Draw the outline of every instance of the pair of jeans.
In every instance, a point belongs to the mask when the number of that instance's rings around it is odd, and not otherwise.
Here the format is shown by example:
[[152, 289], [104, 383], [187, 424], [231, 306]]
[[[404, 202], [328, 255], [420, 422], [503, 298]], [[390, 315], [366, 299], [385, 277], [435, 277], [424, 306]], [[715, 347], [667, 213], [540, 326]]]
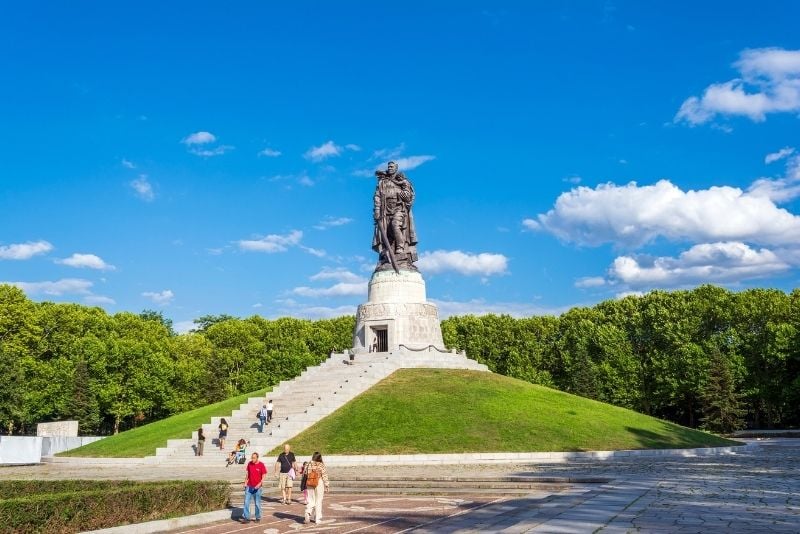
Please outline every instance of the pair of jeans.
[[255, 493], [251, 493], [251, 488], [247, 487], [245, 490], [244, 504], [242, 517], [246, 520], [250, 520], [249, 513], [251, 500], [254, 500], [255, 512], [255, 519], [261, 519], [261, 505], [262, 487], [258, 488]]
[[263, 433], [264, 426], [266, 421], [266, 418], [264, 417], [259, 417], [259, 433]]

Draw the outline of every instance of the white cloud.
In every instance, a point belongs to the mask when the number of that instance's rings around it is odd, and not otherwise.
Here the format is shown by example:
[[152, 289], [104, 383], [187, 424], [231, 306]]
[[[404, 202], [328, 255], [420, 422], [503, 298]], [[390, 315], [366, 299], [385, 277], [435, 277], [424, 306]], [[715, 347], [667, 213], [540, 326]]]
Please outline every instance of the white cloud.
[[275, 234], [271, 234], [257, 239], [236, 241], [241, 250], [250, 251], [272, 253], [283, 252], [287, 251], [289, 247], [298, 245], [302, 238], [303, 232], [298, 230], [294, 230], [289, 233], [284, 235]]
[[132, 162], [124, 158], [123, 158], [121, 162], [122, 166], [125, 167], [129, 169], [135, 169], [136, 165]]
[[314, 185], [315, 183], [311, 178], [304, 174], [298, 178], [298, 183], [306, 187], [310, 187]]
[[563, 178], [562, 181], [576, 185], [582, 182], [582, 177], [577, 175], [574, 175]]
[[98, 256], [93, 254], [86, 254], [74, 253], [73, 255], [67, 258], [56, 260], [57, 263], [77, 268], [86, 268], [100, 270], [115, 270], [115, 266], [108, 264]]
[[252, 305], [253, 308], [259, 308], [263, 307], [263, 304], [259, 302]]
[[98, 306], [105, 305], [112, 305], [116, 304], [115, 300], [109, 297], [100, 295], [88, 295], [83, 298], [84, 302], [89, 305], [94, 305]]
[[440, 317], [444, 319], [450, 316], [466, 315], [506, 314], [515, 317], [523, 317], [547, 315], [559, 316], [574, 305], [559, 307], [548, 308], [525, 302], [488, 302], [479, 299], [467, 301], [453, 301], [430, 299], [438, 307]]
[[304, 251], [314, 256], [319, 257], [325, 257], [326, 255], [326, 251], [322, 249], [320, 249], [304, 246], [301, 245], [300, 248]]
[[765, 157], [765, 164], [770, 164], [776, 161], [778, 161], [791, 155], [795, 152], [795, 148], [787, 146], [773, 153], [767, 154]]
[[342, 268], [334, 269], [324, 268], [322, 271], [310, 277], [310, 281], [329, 280], [335, 280], [339, 282], [356, 283], [363, 283], [366, 281], [363, 277]]
[[367, 294], [367, 279], [360, 282], [341, 282], [337, 283], [332, 286], [323, 288], [314, 288], [305, 286], [297, 287], [292, 290], [293, 294], [304, 297], [332, 297], [355, 296], [363, 296]]
[[417, 156], [412, 156], [400, 158], [393, 160], [397, 163], [399, 171], [405, 171], [412, 170], [427, 162], [435, 159], [435, 156], [431, 155], [415, 155]]
[[150, 291], [141, 293], [142, 296], [149, 299], [155, 304], [160, 306], [164, 306], [169, 305], [174, 298], [174, 294], [171, 290], [167, 289], [159, 292], [150, 292]]
[[178, 321], [173, 323], [173, 329], [176, 333], [181, 334], [185, 334], [191, 332], [197, 326], [193, 320], [186, 320], [184, 321]]
[[786, 202], [800, 196], [800, 156], [795, 156], [786, 161], [786, 171], [783, 177], [777, 178], [762, 178], [755, 181], [748, 189], [748, 193], [754, 196], [762, 196], [776, 203]]
[[54, 296], [61, 296], [67, 294], [90, 294], [90, 290], [93, 285], [91, 281], [83, 279], [66, 278], [55, 281], [27, 282], [2, 282], [4, 283], [18, 287], [30, 295], [38, 295], [40, 294]]
[[0, 246], [0, 260], [26, 260], [38, 255], [47, 253], [54, 249], [53, 245], [46, 241], [41, 240], [23, 243]]
[[728, 116], [737, 115], [749, 117], [752, 121], [763, 121], [768, 113], [800, 111], [800, 50], [787, 50], [779, 48], [745, 49], [733, 66], [739, 71], [741, 77], [725, 82], [712, 84], [706, 88], [701, 97], [692, 96], [684, 101], [674, 119], [675, 122], [685, 121], [691, 125], [696, 125], [706, 123], [718, 115]]
[[667, 180], [662, 180], [653, 185], [638, 186], [634, 181], [626, 185], [602, 184], [593, 189], [588, 187], [577, 187], [559, 196], [553, 209], [532, 219], [523, 220], [523, 225], [530, 230], [544, 230], [565, 241], [586, 245], [599, 245], [603, 243], [614, 243], [631, 247], [639, 247], [659, 237], [674, 240], [686, 240], [698, 242], [737, 241], [775, 245], [790, 244], [800, 241], [800, 217], [780, 208], [767, 196], [727, 186], [713, 187], [708, 189], [683, 191]]
[[196, 145], [200, 145], [212, 143], [217, 140], [216, 136], [209, 132], [205, 131], [199, 131], [191, 134], [180, 141], [187, 146]]
[[133, 189], [136, 195], [141, 199], [147, 202], [153, 201], [155, 197], [155, 194], [152, 186], [146, 174], [141, 174], [138, 178], [130, 182], [129, 184]]
[[268, 147], [261, 150], [258, 154], [259, 156], [268, 157], [277, 157], [282, 155], [283, 154], [279, 151]]
[[474, 275], [488, 276], [507, 273], [508, 258], [502, 254], [488, 253], [471, 254], [457, 250], [453, 251], [437, 250], [429, 253], [423, 253], [418, 262], [418, 267], [424, 272], [432, 274], [450, 271], [456, 272], [467, 276]]
[[344, 316], [353, 316], [356, 312], [356, 306], [352, 305], [343, 305], [337, 307], [315, 306], [302, 307], [302, 306], [286, 308], [280, 311], [281, 316], [289, 315], [295, 317], [309, 319], [321, 319], [334, 318]]
[[785, 272], [792, 267], [772, 251], [764, 248], [756, 250], [741, 242], [717, 242], [696, 245], [683, 252], [677, 257], [622, 256], [615, 259], [609, 270], [609, 277], [611, 281], [624, 284], [629, 288], [673, 287], [705, 283], [734, 283], [742, 280], [765, 277]]
[[395, 147], [389, 148], [385, 148], [374, 151], [371, 159], [379, 159], [387, 161], [392, 160], [400, 156], [404, 152], [406, 147], [405, 143], [401, 143], [401, 144]]
[[539, 231], [543, 229], [541, 224], [534, 219], [530, 218], [525, 218], [527, 219], [523, 219], [522, 224], [525, 230], [535, 231]]
[[321, 161], [330, 157], [334, 157], [340, 155], [342, 150], [341, 146], [337, 145], [332, 141], [328, 141], [317, 147], [311, 147], [304, 155], [305, 158], [315, 162]]
[[326, 268], [318, 273], [310, 277], [310, 281], [335, 281], [336, 283], [329, 287], [311, 287], [303, 286], [297, 287], [291, 290], [292, 294], [304, 297], [327, 297], [361, 296], [366, 295], [367, 291], [368, 280], [365, 278], [344, 269], [332, 269]]
[[202, 157], [212, 157], [222, 155], [234, 149], [236, 147], [229, 145], [220, 145], [213, 148], [207, 148], [203, 149], [196, 147], [190, 148], [189, 152], [195, 155]]
[[602, 286], [607, 283], [604, 277], [584, 277], [577, 280], [574, 285], [579, 288], [589, 288]]
[[357, 152], [362, 150], [362, 149], [359, 145], [353, 144], [346, 144], [345, 147], [345, 149], [352, 151], [356, 151]]
[[328, 216], [316, 225], [314, 225], [314, 228], [320, 230], [325, 230], [332, 227], [336, 227], [345, 225], [353, 222], [353, 219], [348, 217], [332, 217]]

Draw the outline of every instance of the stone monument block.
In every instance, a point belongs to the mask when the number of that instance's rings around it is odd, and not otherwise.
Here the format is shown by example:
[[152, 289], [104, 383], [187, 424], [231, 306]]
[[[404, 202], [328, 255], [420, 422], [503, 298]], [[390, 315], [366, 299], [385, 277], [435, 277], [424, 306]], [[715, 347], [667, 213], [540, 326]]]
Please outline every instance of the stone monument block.
[[78, 431], [79, 423], [76, 419], [72, 421], [63, 421], [43, 423], [37, 423], [37, 436], [42, 437], [78, 437]]
[[424, 349], [432, 346], [444, 351], [443, 342], [437, 307], [426, 299], [425, 283], [420, 273], [416, 271], [402, 270], [398, 272], [385, 270], [374, 272], [369, 284], [368, 301], [358, 307], [356, 329], [354, 335], [353, 349], [357, 353], [370, 352], [375, 344], [378, 352], [386, 352], [396, 350], [402, 347], [412, 349]]

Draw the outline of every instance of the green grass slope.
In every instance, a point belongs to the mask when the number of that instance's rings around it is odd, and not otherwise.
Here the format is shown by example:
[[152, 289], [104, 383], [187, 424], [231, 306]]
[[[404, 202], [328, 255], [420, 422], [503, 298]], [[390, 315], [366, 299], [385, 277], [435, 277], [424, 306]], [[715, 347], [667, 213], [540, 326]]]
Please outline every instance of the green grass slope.
[[499, 375], [472, 371], [421, 369], [406, 369], [395, 373], [292, 440], [292, 447], [298, 451], [321, 451], [325, 454], [402, 454], [425, 453], [573, 451], [663, 448], [682, 448], [731, 445], [736, 443], [711, 434], [691, 429], [625, 409]]
[[154, 455], [157, 448], [166, 446], [168, 439], [191, 438], [191, 433], [207, 422], [214, 416], [226, 417], [251, 397], [263, 396], [271, 389], [263, 389], [257, 391], [236, 396], [217, 403], [211, 404], [133, 429], [75, 449], [61, 453], [57, 456], [98, 457], [125, 457], [130, 458]]

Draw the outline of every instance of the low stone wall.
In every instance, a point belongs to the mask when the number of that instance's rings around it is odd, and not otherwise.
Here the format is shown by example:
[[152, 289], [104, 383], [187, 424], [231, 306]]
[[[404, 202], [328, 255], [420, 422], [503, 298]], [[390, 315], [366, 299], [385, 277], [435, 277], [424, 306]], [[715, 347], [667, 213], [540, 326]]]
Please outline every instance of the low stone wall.
[[24, 436], [0, 436], [0, 465], [29, 464], [33, 464], [40, 463], [42, 452], [42, 437]]
[[51, 457], [58, 453], [77, 448], [102, 439], [102, 436], [81, 436], [77, 437], [59, 436], [43, 437], [41, 457]]
[[31, 436], [0, 436], [0, 465], [29, 464], [41, 463], [43, 457], [48, 458], [60, 452], [76, 448], [104, 438], [102, 437], [92, 436], [80, 437], [55, 436], [51, 437]]
[[571, 461], [627, 459], [632, 458], [689, 457], [734, 454], [758, 445], [754, 442], [737, 446], [682, 449], [661, 449], [606, 451], [574, 452], [490, 453], [434, 454], [392, 455], [325, 455], [325, 463], [334, 466], [387, 465], [425, 465], [448, 464], [489, 464], [528, 463], [532, 464], [549, 463], [565, 463]]

